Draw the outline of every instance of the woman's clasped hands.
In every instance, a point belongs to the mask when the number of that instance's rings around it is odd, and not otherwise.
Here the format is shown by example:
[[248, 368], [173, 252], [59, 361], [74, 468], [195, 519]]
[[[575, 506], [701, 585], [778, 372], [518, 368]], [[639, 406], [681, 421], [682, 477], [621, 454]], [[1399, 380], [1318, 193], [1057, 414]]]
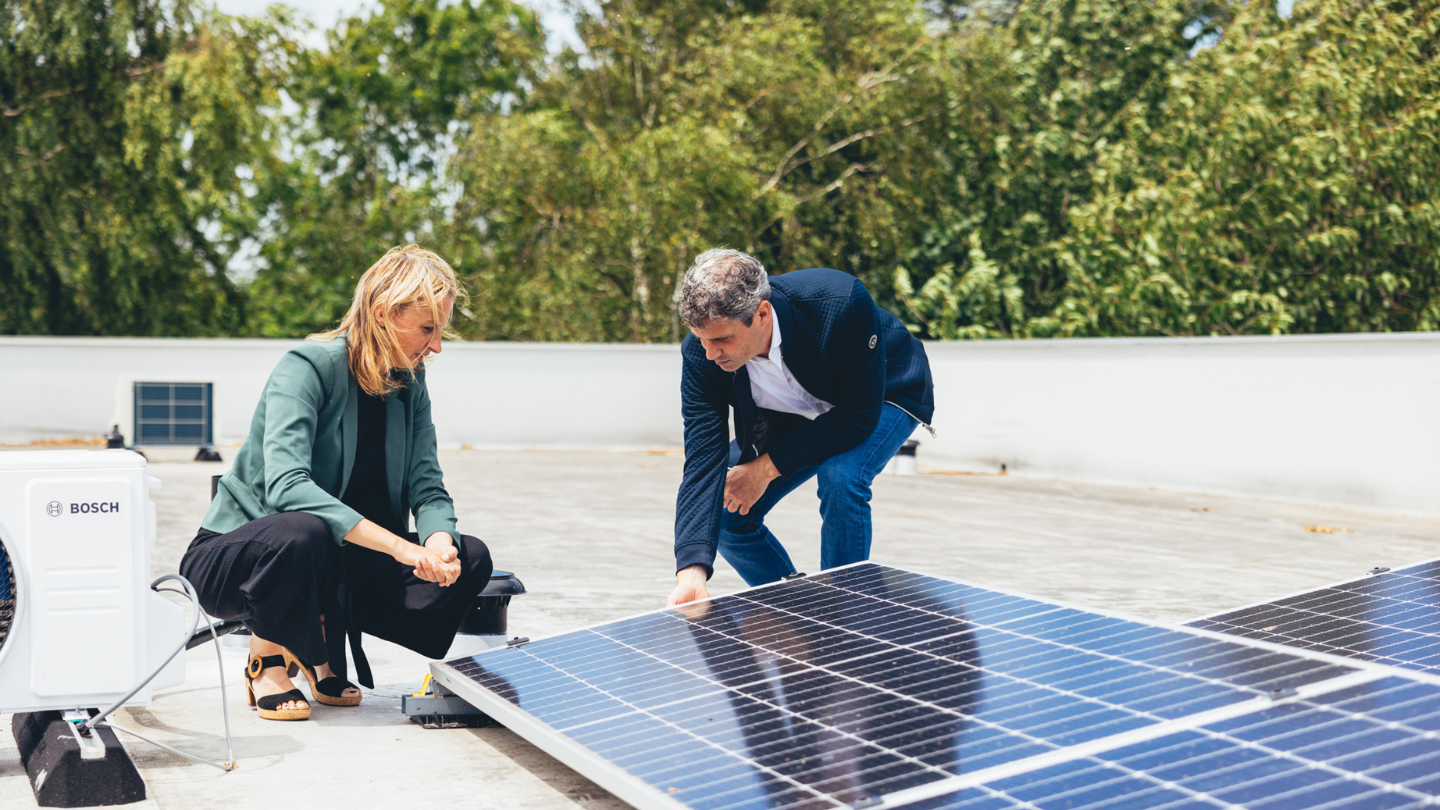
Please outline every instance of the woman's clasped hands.
[[423, 580], [437, 583], [443, 587], [453, 584], [461, 574], [462, 570], [452, 536], [447, 532], [441, 531], [433, 534], [425, 540], [424, 546], [419, 546], [405, 541], [400, 553], [394, 556], [399, 561], [413, 567], [415, 576]]
[[433, 533], [425, 539], [423, 546], [394, 534], [367, 519], [362, 519], [345, 537], [346, 541], [363, 547], [386, 552], [395, 560], [414, 569], [413, 573], [420, 579], [446, 586], [453, 584], [461, 575], [462, 569], [454, 539], [450, 533], [442, 530]]

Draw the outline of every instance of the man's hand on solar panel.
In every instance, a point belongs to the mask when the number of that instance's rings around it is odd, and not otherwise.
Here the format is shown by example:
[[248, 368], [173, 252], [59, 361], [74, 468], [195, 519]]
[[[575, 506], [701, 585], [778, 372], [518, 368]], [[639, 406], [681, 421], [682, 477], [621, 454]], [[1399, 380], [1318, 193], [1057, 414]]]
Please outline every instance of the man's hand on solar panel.
[[767, 453], [752, 461], [732, 467], [727, 474], [724, 496], [724, 506], [726, 510], [744, 515], [748, 514], [749, 510], [763, 495], [769, 482], [781, 476]]
[[707, 585], [708, 573], [705, 566], [697, 564], [686, 567], [676, 574], [677, 584], [667, 599], [666, 606], [671, 607], [681, 604], [709, 598]]

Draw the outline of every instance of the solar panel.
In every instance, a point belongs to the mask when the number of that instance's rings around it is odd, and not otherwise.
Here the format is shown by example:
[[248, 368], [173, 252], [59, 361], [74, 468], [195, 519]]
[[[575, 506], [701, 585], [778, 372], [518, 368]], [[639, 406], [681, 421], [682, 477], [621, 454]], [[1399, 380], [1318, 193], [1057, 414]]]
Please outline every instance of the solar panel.
[[[1335, 731], [1322, 718], [1348, 719], [1340, 707], [1374, 694], [1394, 698], [1408, 682], [1379, 689], [1381, 670], [1123, 619], [865, 562], [831, 572], [434, 665], [440, 683], [636, 807], [718, 810], [860, 807], [1050, 807], [1029, 794], [1064, 795], [1087, 789], [1109, 802], [1133, 794], [1228, 807], [1204, 782], [1187, 788], [1164, 768], [1214, 775], [1262, 749], [1248, 736], [1256, 723], [1304, 722]], [[1308, 747], [1285, 754], [1282, 740], [1261, 758], [1300, 767], [1323, 762]], [[1395, 796], [1418, 789], [1385, 782]], [[1425, 740], [1426, 730], [1395, 732]]]
[[1389, 808], [1427, 805], [1440, 787], [1440, 742], [1433, 733], [1440, 728], [1440, 687], [1399, 678], [1384, 678], [1306, 700], [1298, 700], [1226, 721], [1176, 733], [912, 803], [913, 810], [970, 810], [1031, 807], [1100, 808], [1206, 808], [1239, 806], [1271, 810], [1328, 807]]
[[1249, 606], [1191, 622], [1188, 626], [1350, 658], [1440, 675], [1440, 561], [1432, 561], [1389, 572], [1384, 572], [1262, 604]]

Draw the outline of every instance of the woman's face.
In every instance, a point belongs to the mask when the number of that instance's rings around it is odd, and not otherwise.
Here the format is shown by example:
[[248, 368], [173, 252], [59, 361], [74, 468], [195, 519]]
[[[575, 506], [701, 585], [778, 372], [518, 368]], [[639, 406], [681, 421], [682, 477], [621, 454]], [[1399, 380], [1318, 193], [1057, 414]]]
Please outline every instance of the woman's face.
[[453, 298], [447, 298], [440, 306], [441, 321], [437, 323], [426, 306], [411, 306], [400, 309], [394, 316], [391, 323], [392, 328], [410, 368], [417, 368], [427, 355], [438, 355], [442, 350], [441, 335], [451, 316], [453, 304]]

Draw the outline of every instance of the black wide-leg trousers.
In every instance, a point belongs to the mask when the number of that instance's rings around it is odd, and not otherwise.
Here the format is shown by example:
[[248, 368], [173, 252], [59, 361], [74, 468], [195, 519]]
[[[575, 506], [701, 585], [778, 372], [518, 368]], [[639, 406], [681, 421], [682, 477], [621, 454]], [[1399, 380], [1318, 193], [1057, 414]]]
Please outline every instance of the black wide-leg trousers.
[[265, 516], [223, 535], [201, 530], [182, 559], [180, 571], [195, 587], [204, 611], [220, 619], [242, 621], [256, 636], [284, 646], [305, 663], [313, 666], [328, 662], [337, 675], [346, 679], [345, 639], [348, 635], [359, 682], [373, 689], [373, 680], [359, 642], [361, 632], [399, 644], [432, 659], [444, 656], [464, 616], [491, 577], [492, 563], [487, 546], [479, 539], [465, 534], [457, 549], [462, 567], [461, 577], [447, 588], [414, 576], [413, 569], [383, 553], [349, 544], [340, 547], [318, 516], [295, 512]]

